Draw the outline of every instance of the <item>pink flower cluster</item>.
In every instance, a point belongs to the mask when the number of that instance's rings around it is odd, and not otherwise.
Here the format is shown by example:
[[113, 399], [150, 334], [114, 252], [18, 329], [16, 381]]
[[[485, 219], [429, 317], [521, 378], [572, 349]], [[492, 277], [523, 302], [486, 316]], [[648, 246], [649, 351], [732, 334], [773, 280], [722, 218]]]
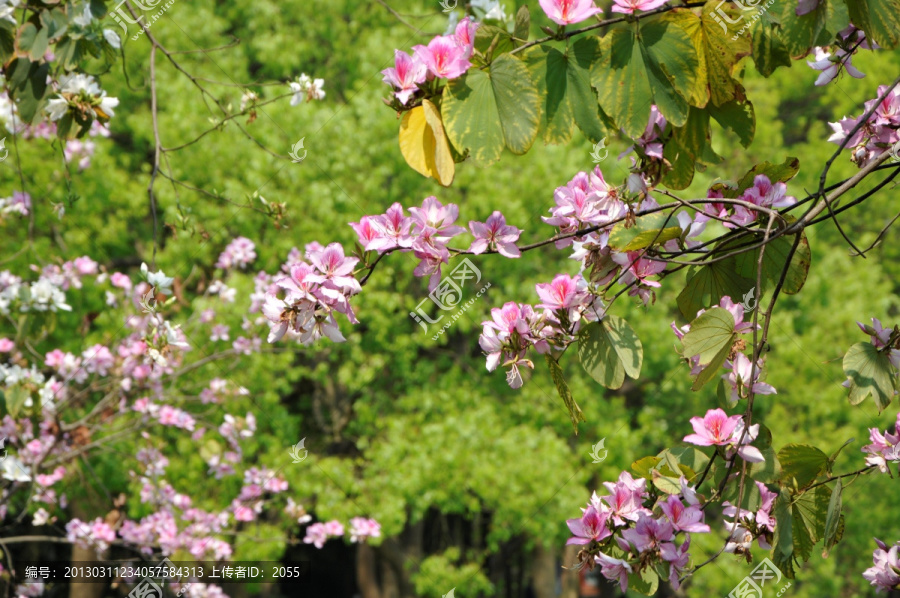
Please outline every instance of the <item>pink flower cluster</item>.
[[[593, 561], [600, 566], [602, 575], [611, 580], [618, 580], [623, 593], [628, 589], [628, 575], [654, 562], [669, 564], [669, 581], [677, 589], [679, 585], [679, 578], [687, 568], [689, 560], [690, 533], [710, 533], [710, 527], [704, 523], [704, 513], [701, 509], [695, 490], [688, 485], [684, 477], [680, 478], [681, 492], [669, 495], [650, 508], [645, 504], [651, 498], [646, 489], [647, 480], [643, 478], [635, 479], [627, 472], [622, 472], [615, 483], [603, 483], [610, 494], [600, 497], [594, 492], [581, 517], [567, 520], [567, 524], [573, 535], [566, 544], [587, 545], [589, 550], [597, 544], [599, 550]], [[683, 532], [685, 539], [680, 546], [676, 544], [676, 535]], [[617, 556], [611, 555], [612, 549], [618, 549]], [[658, 507], [659, 515], [653, 513]]]
[[[887, 152], [894, 151], [900, 141], [900, 86], [890, 91], [880, 103], [875, 98], [866, 102], [863, 114], [854, 118], [846, 117], [836, 123], [829, 123], [833, 131], [833, 135], [827, 139], [852, 151], [852, 161], [861, 167], [865, 166]], [[883, 85], [878, 88], [877, 97], [880, 97], [887, 92], [888, 86]], [[863, 117], [874, 108], [871, 116], [863, 122]], [[859, 129], [851, 135], [851, 131], [862, 122]]]
[[583, 229], [603, 227], [624, 217], [628, 212], [628, 206], [618, 198], [618, 190], [606, 182], [598, 165], [591, 173], [580, 172], [564, 186], [558, 187], [554, 192], [555, 207], [550, 209], [551, 217], [541, 217], [546, 223], [559, 228], [559, 233], [569, 237], [556, 241], [557, 249], [571, 245], [573, 241], [592, 242], [600, 246], [606, 246], [606, 236], [596, 232], [581, 236], [572, 236]]
[[754, 481], [760, 493], [760, 505], [756, 512], [740, 509], [727, 501], [723, 503], [723, 514], [734, 519], [734, 521], [724, 523], [730, 532], [730, 536], [725, 548], [725, 552], [737, 554], [748, 554], [753, 539], [757, 539], [759, 547], [764, 550], [770, 550], [777, 522], [772, 513], [778, 494], [770, 490], [759, 481]]
[[267, 292], [262, 311], [270, 326], [268, 342], [273, 343], [287, 335], [303, 344], [310, 344], [325, 336], [336, 342], [344, 341], [335, 316], [336, 312], [344, 314], [351, 323], [358, 323], [349, 302], [350, 298], [362, 290], [353, 272], [359, 258], [346, 257], [342, 246], [338, 243], [332, 243], [325, 247], [313, 242], [306, 247], [306, 257], [310, 263], [298, 260], [291, 265], [288, 274], [277, 276]]
[[665, 4], [669, 0], [614, 0], [614, 5], [611, 10], [618, 13], [631, 14], [638, 10], [647, 11], [658, 8]]
[[548, 18], [560, 25], [567, 25], [581, 22], [595, 15], [603, 13], [603, 10], [594, 6], [593, 0], [539, 0], [540, 5]]
[[305, 536], [303, 541], [308, 544], [312, 544], [317, 548], [321, 549], [329, 538], [344, 536], [344, 527], [337, 519], [322, 523], [315, 523], [307, 527]]
[[492, 319], [482, 322], [483, 330], [478, 342], [487, 356], [486, 363], [487, 371], [493, 371], [501, 364], [508, 369], [507, 380], [511, 388], [521, 388], [523, 381], [520, 368], [525, 367], [533, 370], [533, 363], [526, 357], [528, 348], [533, 347], [540, 354], [549, 353], [551, 346], [564, 347], [573, 342], [583, 322], [598, 321], [605, 313], [605, 308], [600, 298], [589, 291], [587, 283], [580, 275], [572, 276], [560, 274], [549, 283], [536, 284], [536, 290], [543, 303], [534, 306], [510, 302], [499, 308], [491, 309]]
[[233, 268], [244, 269], [256, 259], [255, 244], [249, 239], [245, 237], [237, 237], [229, 243], [220, 255], [215, 265], [218, 268], [225, 270]]
[[878, 547], [873, 554], [873, 566], [865, 571], [863, 575], [878, 592], [895, 590], [900, 584], [900, 540], [889, 548], [885, 543], [875, 538]]
[[395, 88], [394, 94], [403, 106], [409, 102], [410, 97], [420, 91], [420, 85], [434, 79], [454, 79], [463, 75], [471, 66], [470, 59], [474, 50], [475, 33], [479, 25], [467, 16], [458, 23], [453, 34], [434, 37], [427, 46], [419, 45], [414, 46], [412, 56], [398, 49], [395, 52], [395, 66], [382, 71], [383, 81]]
[[889, 473], [888, 463], [900, 463], [900, 413], [898, 413], [895, 424], [895, 430], [893, 434], [886, 431], [882, 434], [877, 428], [870, 428], [869, 431], [871, 444], [864, 446], [861, 450], [867, 454], [866, 460], [866, 464], [870, 466], [877, 466], [882, 473]]
[[[349, 223], [357, 234], [361, 246], [367, 251], [382, 253], [393, 251], [412, 252], [420, 261], [414, 272], [419, 277], [429, 276], [429, 291], [433, 291], [440, 282], [442, 265], [449, 262], [450, 252], [447, 243], [454, 237], [467, 231], [455, 223], [459, 216], [458, 205], [452, 204], [444, 205], [433, 196], [424, 198], [421, 207], [409, 207], [410, 216], [406, 216], [402, 204], [394, 203], [384, 214], [363, 216], [358, 223]], [[520, 253], [516, 243], [522, 231], [507, 224], [503, 214], [495, 210], [485, 223], [470, 220], [469, 225], [475, 239], [468, 250], [476, 255], [489, 250], [494, 250], [507, 257], [518, 257]]]
[[[590, 173], [580, 172], [564, 186], [558, 187], [554, 193], [555, 207], [551, 208], [551, 217], [541, 217], [548, 224], [558, 227], [561, 238], [556, 241], [557, 248], [575, 245], [571, 258], [582, 261], [583, 266], [602, 273], [591, 277], [596, 284], [605, 284], [614, 280], [630, 287], [629, 296], [639, 296], [645, 304], [653, 299], [652, 289], [660, 287], [660, 283], [650, 278], [666, 270], [666, 263], [649, 258], [645, 251], [617, 252], [608, 246], [609, 231], [614, 224], [622, 221], [631, 213], [636, 214], [659, 207], [655, 200], [646, 194], [646, 185], [639, 173], [630, 175], [624, 189], [613, 187], [606, 182], [599, 166]], [[686, 227], [686, 235], [697, 235], [703, 230], [686, 214], [680, 214], [671, 224]], [[621, 199], [625, 194], [640, 196], [641, 200], [630, 205]], [[667, 250], [678, 250], [678, 241], [673, 239], [664, 245]]]
[[754, 424], [745, 430], [744, 418], [739, 415], [729, 417], [724, 410], [720, 409], [708, 410], [704, 418], [694, 417], [689, 420], [695, 432], [684, 437], [683, 441], [700, 446], [725, 446], [725, 458], [730, 461], [736, 452], [743, 460], [753, 463], [765, 461], [764, 457], [758, 448], [749, 445], [757, 438], [759, 431], [759, 424]]
[[114, 530], [102, 519], [98, 517], [93, 522], [89, 523], [84, 522], [77, 518], [73, 518], [66, 526], [67, 536], [68, 541], [86, 547], [92, 547], [98, 552], [104, 552], [116, 538]]
[[[754, 177], [754, 185], [746, 189], [739, 199], [763, 208], [770, 209], [787, 208], [797, 203], [796, 197], [787, 195], [787, 188], [784, 182], [777, 182], [773, 184], [767, 175], [761, 174]], [[721, 202], [704, 203], [704, 215], [699, 216], [705, 221], [713, 218], [723, 220], [726, 228], [732, 228], [744, 227], [756, 221], [759, 211], [740, 205]], [[707, 199], [724, 198], [720, 190], [709, 189]]]
[[9, 214], [18, 214], [21, 216], [28, 216], [31, 209], [31, 196], [26, 192], [14, 191], [10, 197], [4, 198], [0, 198], [0, 217]]

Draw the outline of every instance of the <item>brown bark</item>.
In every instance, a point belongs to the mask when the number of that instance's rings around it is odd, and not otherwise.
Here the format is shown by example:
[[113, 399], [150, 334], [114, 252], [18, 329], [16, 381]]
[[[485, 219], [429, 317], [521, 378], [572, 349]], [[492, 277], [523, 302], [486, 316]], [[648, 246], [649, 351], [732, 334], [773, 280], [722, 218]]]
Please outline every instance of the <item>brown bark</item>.
[[[577, 570], [563, 569], [562, 576], [562, 591], [561, 598], [578, 598], [579, 592], [579, 576]], [[570, 568], [576, 561], [578, 551], [581, 547], [574, 545], [566, 546], [563, 555], [563, 565]]]
[[358, 585], [362, 598], [381, 598], [381, 593], [378, 586], [376, 570], [375, 552], [372, 547], [364, 543], [358, 545], [357, 556], [357, 577]]
[[555, 551], [539, 544], [535, 548], [531, 564], [532, 572], [531, 580], [536, 598], [556, 598], [556, 584], [557, 568]]

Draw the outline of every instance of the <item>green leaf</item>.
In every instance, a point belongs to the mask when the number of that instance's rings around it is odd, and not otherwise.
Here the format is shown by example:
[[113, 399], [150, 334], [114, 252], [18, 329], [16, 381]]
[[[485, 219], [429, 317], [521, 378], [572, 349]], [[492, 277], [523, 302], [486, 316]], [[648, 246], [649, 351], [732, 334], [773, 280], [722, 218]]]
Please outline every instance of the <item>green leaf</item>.
[[702, 107], [707, 105], [707, 99], [711, 100], [712, 105], [717, 106], [735, 99], [736, 95], [743, 95], [743, 90], [738, 80], [732, 76], [738, 62], [742, 57], [750, 54], [750, 37], [745, 31], [734, 36], [720, 24], [722, 20], [718, 13], [719, 9], [732, 19], [736, 19], [740, 12], [729, 4], [712, 0], [705, 4], [699, 17], [688, 11], [681, 11], [683, 16], [686, 12], [690, 17], [682, 16], [679, 21], [694, 41], [700, 61], [700, 70], [704, 83], [700, 96], [689, 98], [694, 106]]
[[620, 388], [624, 382], [625, 374], [635, 379], [639, 376], [643, 359], [643, 350], [640, 340], [625, 320], [617, 316], [608, 314], [601, 321], [591, 323], [581, 329], [578, 334], [578, 354], [583, 367], [588, 374], [605, 387], [615, 389]]
[[795, 556], [803, 561], [809, 560], [813, 545], [824, 536], [826, 519], [831, 493], [826, 486], [818, 486], [813, 490], [794, 498], [792, 510], [793, 522], [792, 530]]
[[545, 359], [548, 365], [553, 380], [558, 392], [564, 403], [571, 419], [576, 434], [577, 436], [577, 426], [579, 421], [586, 421], [583, 413], [573, 397], [564, 376], [562, 369], [557, 361], [550, 354], [545, 354]]
[[773, 447], [769, 446], [764, 448], [759, 445], [759, 441], [753, 444], [759, 448], [765, 460], [761, 462], [751, 464], [749, 472], [750, 477], [755, 480], [764, 483], [774, 483], [781, 477], [782, 471], [776, 454]]
[[523, 62], [511, 55], [505, 54], [495, 60], [488, 70], [472, 68], [464, 76], [449, 82], [444, 91], [442, 108], [445, 130], [452, 144], [459, 150], [470, 149], [472, 157], [480, 164], [486, 165], [499, 159], [504, 146], [517, 155], [528, 151], [538, 134], [541, 113], [538, 93]]
[[692, 321], [690, 325], [690, 331], [685, 334], [682, 340], [684, 357], [688, 358], [698, 356], [700, 365], [707, 365], [724, 347], [730, 350], [736, 337], [734, 316], [727, 310], [719, 306], [708, 310]]
[[545, 143], [552, 144], [566, 143], [570, 140], [575, 123], [593, 143], [605, 137], [607, 133], [600, 119], [596, 95], [590, 85], [590, 67], [599, 52], [597, 37], [582, 38], [564, 53], [554, 48], [542, 45], [527, 49], [523, 56], [539, 95], [544, 101], [541, 117], [541, 127]]
[[638, 476], [644, 478], [651, 478], [651, 470], [655, 469], [660, 462], [663, 460], [659, 457], [648, 456], [637, 460], [632, 463], [631, 466], [632, 471]]
[[846, 0], [848, 10], [851, 21], [865, 32], [868, 39], [874, 40], [883, 48], [887, 49], [894, 48], [900, 43], [900, 0]]
[[695, 391], [699, 390], [718, 375], [720, 369], [732, 351], [730, 346], [723, 346], [721, 350], [715, 355], [707, 366], [698, 373], [692, 385], [692, 390]]
[[781, 164], [774, 164], [767, 161], [755, 166], [739, 180], [734, 197], [738, 197], [747, 189], [753, 186], [755, 177], [761, 174], [766, 175], [774, 185], [775, 182], [786, 182], [793, 178], [799, 170], [799, 160], [793, 157], [789, 157]]
[[591, 73], [592, 84], [597, 89], [599, 104], [630, 137], [639, 137], [648, 123], [651, 105], [656, 104], [660, 111], [673, 126], [682, 126], [688, 117], [688, 100], [698, 81], [699, 60], [692, 40], [685, 30], [672, 20], [660, 18], [655, 20], [643, 21], [639, 38], [630, 27], [613, 28], [600, 42], [601, 58], [594, 63]]
[[743, 277], [737, 273], [734, 259], [730, 258], [704, 266], [691, 268], [689, 272], [689, 278], [684, 288], [679, 294], [676, 300], [682, 315], [689, 320], [695, 318], [698, 311], [718, 304], [723, 296], [728, 296], [734, 299], [740, 299], [755, 286], [755, 281]]
[[[791, 56], [797, 58], [806, 55], [810, 48], [814, 46], [825, 29], [828, 15], [828, 1], [824, 0], [820, 1], [815, 9], [801, 17], [796, 14], [797, 3], [792, 0], [784, 1], [783, 11], [781, 16], [782, 38]], [[858, 0], [851, 0], [852, 3]]]
[[791, 495], [787, 489], [782, 489], [773, 508], [773, 514], [777, 522], [773, 542], [773, 562], [790, 578], [794, 578], [782, 564], [791, 562], [794, 550], [793, 537], [793, 517], [791, 507]]
[[746, 148], [750, 145], [755, 135], [756, 122], [754, 109], [749, 101], [740, 102], [736, 100], [731, 100], [719, 106], [712, 105], [708, 107], [709, 113], [723, 128], [732, 131], [738, 138], [742, 146]]
[[0, 20], [0, 62], [6, 64], [15, 54], [15, 47], [16, 29], [14, 24], [4, 19]]
[[653, 484], [661, 491], [667, 494], [676, 495], [680, 493], [681, 489], [680, 482], [680, 478], [664, 475], [656, 470], [652, 470], [651, 474]]
[[30, 123], [40, 116], [40, 112], [50, 91], [47, 82], [50, 65], [45, 63], [32, 62], [24, 58], [17, 58], [11, 63], [7, 72], [13, 73], [9, 80], [11, 95], [17, 103], [19, 114], [24, 121]]
[[[40, 20], [43, 27], [47, 29], [49, 39], [53, 40], [57, 39], [65, 33], [68, 27], [68, 20], [64, 11], [55, 7], [52, 11], [46, 10], [41, 11]], [[99, 18], [98, 14], [94, 13], [94, 18]]]
[[841, 519], [842, 501], [842, 483], [839, 478], [836, 482], [829, 501], [825, 524], [824, 535], [824, 544], [823, 557], [826, 559], [831, 549], [838, 541], [837, 535], [839, 530], [839, 524]]
[[633, 590], [641, 594], [649, 596], [655, 595], [658, 589], [659, 583], [659, 577], [652, 567], [647, 566], [641, 571], [628, 575], [629, 585], [629, 589]]
[[860, 403], [871, 393], [879, 411], [883, 411], [890, 403], [896, 388], [896, 375], [887, 353], [878, 351], [876, 347], [869, 342], [861, 342], [852, 346], [845, 355], [843, 361], [843, 371], [851, 382], [849, 398], [851, 404], [856, 405]]
[[510, 51], [516, 47], [513, 37], [505, 30], [494, 25], [482, 24], [476, 31], [474, 43], [474, 48], [482, 54], [486, 54], [496, 38], [497, 42], [492, 51], [492, 56], [498, 57]]
[[783, 66], [790, 68], [792, 64], [790, 53], [782, 40], [777, 34], [772, 23], [769, 19], [759, 19], [752, 30], [752, 56], [758, 72], [768, 78], [778, 67]]
[[677, 459], [679, 465], [683, 465], [688, 467], [695, 472], [700, 472], [706, 468], [709, 461], [709, 457], [695, 446], [682, 446], [669, 449], [667, 451]]
[[626, 227], [623, 221], [614, 226], [609, 236], [609, 246], [620, 252], [634, 251], [658, 244], [662, 244], [670, 240], [679, 238], [682, 232], [673, 213], [656, 212], [648, 215], [637, 217], [631, 227]]
[[517, 12], [515, 16], [515, 21], [513, 37], [517, 40], [524, 42], [528, 40], [530, 32], [530, 13], [527, 5], [522, 5]]
[[787, 444], [778, 453], [778, 457], [782, 470], [782, 479], [789, 481], [793, 477], [796, 481], [797, 487], [802, 488], [813, 482], [824, 469], [828, 461], [828, 456], [819, 449], [811, 445], [799, 444]]
[[[786, 294], [792, 295], [798, 293], [804, 285], [808, 275], [812, 259], [810, 246], [804, 231], [800, 231], [801, 239], [788, 267], [782, 291]], [[763, 256], [763, 273], [764, 279], [774, 284], [779, 281], [786, 264], [795, 240], [795, 235], [779, 237], [767, 244]], [[756, 249], [735, 256], [738, 272], [743, 276], [752, 280], [756, 278], [760, 250]]]
[[672, 166], [663, 179], [665, 185], [674, 189], [683, 189], [689, 186], [693, 178], [695, 167], [698, 163], [704, 163], [707, 152], [711, 152], [710, 141], [709, 112], [694, 107], [690, 107], [687, 121], [683, 127], [672, 127], [672, 138], [664, 145], [664, 157]]
[[6, 408], [9, 413], [14, 419], [24, 407], [26, 401], [30, 396], [29, 391], [20, 385], [15, 385], [17, 386], [7, 387], [5, 392], [6, 396]]

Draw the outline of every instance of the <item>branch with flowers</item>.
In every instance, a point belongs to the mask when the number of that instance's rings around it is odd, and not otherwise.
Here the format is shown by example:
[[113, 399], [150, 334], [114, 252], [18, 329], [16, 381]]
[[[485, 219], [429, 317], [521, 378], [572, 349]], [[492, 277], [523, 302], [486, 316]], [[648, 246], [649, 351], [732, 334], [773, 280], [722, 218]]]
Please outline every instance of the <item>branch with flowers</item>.
[[[831, 469], [842, 447], [785, 444], [776, 453], [769, 430], [752, 419], [755, 398], [778, 393], [765, 380], [765, 349], [777, 298], [801, 292], [813, 257], [804, 229], [837, 216], [875, 194], [869, 190], [836, 209], [838, 200], [877, 175], [876, 191], [900, 174], [900, 166], [888, 163], [900, 141], [898, 82], [880, 87], [862, 115], [832, 124], [836, 155], [824, 165], [819, 189], [799, 202], [786, 188], [800, 167], [798, 159], [757, 165], [737, 181], [716, 181], [702, 199], [683, 199], [672, 193], [691, 184], [695, 170], [721, 162], [709, 144], [712, 120], [735, 132], [745, 147], [753, 141], [754, 110], [731, 66], [750, 53], [764, 75], [775, 58], [753, 44], [742, 28], [724, 54], [726, 76], [715, 81], [697, 66], [712, 59], [721, 15], [714, 3], [664, 7], [665, 2], [615, 0], [614, 10], [629, 16], [602, 21], [591, 1], [544, 1], [540, 8], [560, 29], [529, 42], [530, 15], [524, 6], [512, 21], [467, 15], [451, 31], [408, 53], [395, 50], [395, 66], [382, 73], [394, 94], [384, 102], [403, 116], [398, 144], [411, 168], [449, 187], [458, 162], [493, 163], [505, 149], [520, 155], [540, 136], [548, 143], [567, 143], [576, 126], [594, 143], [609, 133], [612, 124], [633, 141], [630, 173], [621, 185], [610, 185], [599, 167], [579, 174], [554, 192], [555, 207], [542, 219], [558, 233], [528, 245], [518, 243], [523, 232], [496, 210], [486, 222], [468, 222], [474, 240], [467, 250], [448, 243], [463, 232], [457, 206], [429, 197], [419, 206], [392, 205], [386, 212], [351, 223], [360, 240], [352, 258], [337, 244], [328, 245], [329, 264], [322, 264], [318, 246], [308, 252], [313, 264], [287, 264], [264, 310], [272, 328], [269, 341], [291, 336], [305, 343], [324, 335], [337, 337], [337, 312], [356, 322], [348, 303], [388, 253], [411, 253], [419, 261], [414, 275], [428, 278], [432, 298], [446, 293], [441, 270], [453, 256], [494, 253], [513, 260], [541, 247], [569, 248], [580, 270], [537, 285], [538, 304], [511, 302], [493, 309], [479, 340], [489, 372], [502, 366], [512, 389], [525, 384], [524, 371], [535, 367], [529, 351], [543, 354], [575, 427], [583, 417], [562, 375], [559, 360], [573, 345], [586, 372], [612, 390], [640, 374], [644, 350], [632, 327], [609, 310], [626, 293], [647, 306], [655, 302], [655, 291], [670, 274], [691, 267], [676, 303], [687, 324], [672, 325], [697, 391], [717, 379], [720, 399], [731, 409], [746, 401], [742, 415], [711, 408], [704, 417], [693, 417], [686, 444], [638, 460], [599, 496], [595, 492], [581, 516], [568, 521], [573, 543], [582, 545], [577, 567], [599, 567], [604, 577], [652, 595], [662, 577], [675, 587], [726, 551], [752, 559], [751, 545], [755, 540], [789, 579], [819, 541], [827, 554], [843, 534], [842, 493], [846, 480], [885, 467], [896, 438], [873, 431], [866, 468], [835, 475]], [[809, 17], [828, 10], [824, 2], [787, 3], [782, 18], [805, 30], [784, 41], [793, 56], [816, 52], [809, 66], [822, 72], [816, 84], [825, 86], [844, 72], [855, 79], [865, 76], [850, 64], [854, 52], [897, 46], [897, 36], [869, 19], [870, 2], [849, 8], [853, 19], [826, 31]], [[872, 395], [879, 410], [887, 408], [898, 387], [897, 351], [900, 328], [884, 329], [876, 319], [871, 327], [860, 325], [873, 339], [850, 348], [843, 362], [852, 404]], [[701, 565], [690, 565], [690, 533], [712, 533], [704, 514], [716, 505], [729, 520], [722, 549]], [[897, 586], [897, 550], [880, 543], [867, 578], [882, 589]], [[828, 170], [845, 149], [860, 168], [857, 174], [829, 187]], [[827, 34], [834, 38], [834, 52], [808, 43]], [[568, 32], [565, 27], [596, 17], [599, 23]], [[704, 232], [711, 223], [726, 230], [711, 238]], [[677, 200], [660, 206], [654, 194]], [[602, 35], [569, 39], [599, 29]], [[768, 298], [764, 314], [754, 308]], [[621, 88], [641, 93], [623, 97]]]

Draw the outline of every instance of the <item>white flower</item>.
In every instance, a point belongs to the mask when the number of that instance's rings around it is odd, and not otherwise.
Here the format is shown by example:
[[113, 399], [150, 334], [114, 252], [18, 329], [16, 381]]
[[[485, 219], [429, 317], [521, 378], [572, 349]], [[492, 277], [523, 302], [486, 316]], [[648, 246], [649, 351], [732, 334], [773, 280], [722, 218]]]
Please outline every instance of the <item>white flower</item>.
[[471, 0], [470, 4], [472, 8], [479, 8], [484, 14], [484, 19], [493, 19], [503, 21], [507, 19], [504, 7], [498, 0]]
[[242, 95], [240, 107], [241, 111], [244, 111], [248, 105], [254, 104], [259, 100], [259, 96], [255, 92], [251, 91], [248, 91]]
[[13, 13], [19, 4], [19, 0], [0, 0], [0, 19], [4, 19], [14, 24], [17, 23]]
[[60, 89], [62, 93], [80, 94], [82, 91], [88, 95], [97, 96], [103, 93], [93, 76], [87, 75], [80, 73], [60, 76], [59, 81]]
[[[66, 311], [71, 311], [71, 307], [65, 303], [66, 296], [61, 289], [51, 283], [49, 279], [43, 277], [31, 285], [30, 290], [31, 298], [30, 307], [37, 311], [55, 311], [59, 310]], [[23, 310], [28, 309], [24, 305]]]
[[121, 47], [121, 40], [118, 34], [114, 31], [110, 29], [103, 29], [103, 35], [106, 40], [113, 48], [118, 49]]
[[119, 103], [118, 98], [112, 97], [106, 97], [104, 96], [101, 100], [99, 108], [108, 118], [114, 116], [113, 108], [117, 107]]
[[51, 121], [56, 121], [62, 119], [68, 111], [68, 102], [62, 98], [50, 98], [45, 109], [48, 113]]
[[50, 521], [50, 516], [48, 512], [43, 508], [39, 508], [35, 513], [33, 518], [32, 525], [35, 526], [41, 526], [46, 524]]
[[313, 82], [310, 88], [310, 95], [314, 98], [312, 99], [320, 100], [324, 99], [326, 93], [323, 89], [324, 85], [324, 80], [320, 78], [316, 78]]
[[289, 85], [294, 94], [289, 105], [295, 106], [301, 103], [305, 100], [323, 100], [327, 93], [323, 90], [324, 84], [324, 80], [320, 78], [314, 79], [303, 73], [298, 78], [296, 82], [289, 82]]
[[169, 290], [174, 282], [174, 278], [168, 277], [161, 270], [154, 273], [149, 271], [149, 269], [145, 262], [141, 266], [141, 271], [149, 284], [156, 288], [158, 292]]
[[85, 27], [89, 26], [93, 19], [92, 13], [90, 9], [90, 3], [86, 2], [84, 5], [83, 10], [79, 15], [73, 17], [72, 21], [76, 24], [80, 26]]
[[25, 465], [14, 456], [8, 455], [0, 464], [0, 477], [15, 482], [27, 482], [31, 481], [31, 477]]

